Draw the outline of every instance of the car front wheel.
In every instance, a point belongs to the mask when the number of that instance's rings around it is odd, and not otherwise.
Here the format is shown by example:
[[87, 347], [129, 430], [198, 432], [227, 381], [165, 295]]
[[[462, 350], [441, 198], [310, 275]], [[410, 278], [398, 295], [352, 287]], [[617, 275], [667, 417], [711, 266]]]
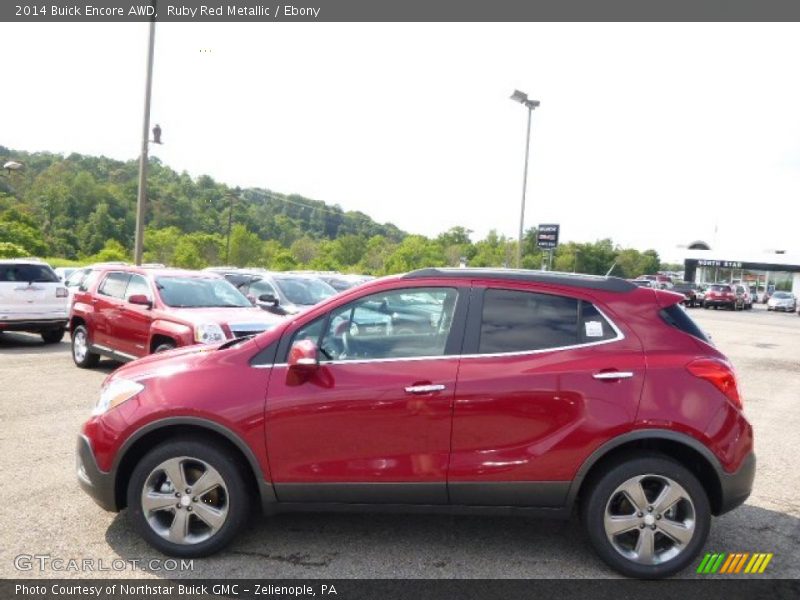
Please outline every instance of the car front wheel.
[[601, 558], [615, 570], [627, 576], [641, 578], [660, 578], [669, 576], [688, 566], [700, 551], [709, 533], [711, 515], [708, 498], [701, 484], [689, 470], [666, 456], [654, 453], [614, 464], [593, 481], [588, 496], [582, 504], [582, 519], [590, 541]]
[[89, 341], [87, 329], [84, 325], [79, 325], [73, 329], [71, 334], [72, 352], [74, 363], [81, 368], [91, 368], [97, 365], [99, 361], [99, 355], [89, 350]]
[[225, 449], [207, 441], [188, 438], [164, 443], [152, 450], [136, 465], [129, 482], [127, 498], [129, 515], [135, 528], [148, 543], [164, 554], [181, 557], [199, 557], [211, 555], [226, 546], [242, 528], [250, 514], [250, 500], [244, 477], [234, 456]]

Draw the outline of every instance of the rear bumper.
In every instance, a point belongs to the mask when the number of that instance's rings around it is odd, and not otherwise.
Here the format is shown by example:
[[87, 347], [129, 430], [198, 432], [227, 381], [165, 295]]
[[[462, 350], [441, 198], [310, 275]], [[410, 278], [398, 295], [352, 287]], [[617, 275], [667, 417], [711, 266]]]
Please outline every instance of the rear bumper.
[[33, 331], [37, 332], [54, 329], [66, 328], [68, 321], [66, 317], [61, 318], [35, 319], [4, 320], [0, 318], [0, 331]]
[[734, 300], [719, 300], [715, 299], [711, 300], [707, 299], [703, 301], [705, 306], [722, 306], [727, 307], [735, 305], [736, 301]]
[[112, 474], [101, 471], [97, 465], [89, 439], [83, 435], [79, 435], [77, 440], [76, 459], [77, 478], [81, 487], [99, 506], [108, 511], [117, 512], [118, 508], [116, 503], [114, 483]]
[[755, 454], [751, 451], [745, 458], [737, 471], [733, 473], [726, 473], [720, 469], [718, 472], [721, 488], [721, 502], [719, 510], [716, 514], [719, 515], [726, 513], [744, 503], [751, 493], [755, 476], [756, 462]]

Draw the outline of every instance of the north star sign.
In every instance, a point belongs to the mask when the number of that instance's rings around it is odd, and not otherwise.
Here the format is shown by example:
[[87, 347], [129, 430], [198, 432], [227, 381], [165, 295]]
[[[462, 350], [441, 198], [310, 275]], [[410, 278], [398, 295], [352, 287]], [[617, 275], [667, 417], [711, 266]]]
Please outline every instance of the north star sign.
[[698, 260], [698, 266], [706, 266], [728, 268], [742, 268], [742, 262], [727, 261], [717, 260]]

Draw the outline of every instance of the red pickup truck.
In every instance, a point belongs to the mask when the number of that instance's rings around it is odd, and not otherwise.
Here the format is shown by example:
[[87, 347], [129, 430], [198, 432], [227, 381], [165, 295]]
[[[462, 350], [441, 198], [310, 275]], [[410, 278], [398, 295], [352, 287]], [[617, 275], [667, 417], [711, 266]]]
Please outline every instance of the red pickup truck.
[[102, 266], [92, 270], [84, 279], [73, 297], [69, 318], [73, 360], [78, 367], [90, 368], [96, 365], [101, 355], [120, 361], [129, 361], [152, 353], [195, 344], [212, 344], [269, 330], [282, 319], [253, 306], [249, 300], [221, 276], [205, 272], [160, 268], [156, 269], [126, 266]]

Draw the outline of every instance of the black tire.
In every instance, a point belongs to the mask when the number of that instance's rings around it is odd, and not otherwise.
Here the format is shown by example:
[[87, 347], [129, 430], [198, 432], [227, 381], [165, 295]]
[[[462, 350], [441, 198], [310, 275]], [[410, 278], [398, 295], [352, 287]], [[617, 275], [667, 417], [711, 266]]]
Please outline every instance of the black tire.
[[87, 328], [83, 325], [78, 325], [72, 330], [71, 337], [71, 353], [75, 364], [80, 368], [94, 368], [98, 363], [100, 358], [99, 354], [94, 353], [86, 349], [85, 353], [81, 359], [76, 354], [76, 341], [82, 336], [85, 343], [88, 345], [89, 338]]
[[[710, 506], [705, 490], [694, 475], [681, 464], [662, 454], [645, 452], [634, 458], [629, 457], [608, 465], [589, 483], [590, 488], [581, 505], [581, 515], [584, 527], [592, 545], [602, 560], [615, 570], [629, 577], [656, 579], [670, 576], [689, 566], [700, 552], [708, 536], [711, 518]], [[678, 483], [688, 494], [694, 509], [694, 531], [690, 540], [676, 556], [654, 565], [645, 565], [626, 557], [614, 547], [606, 535], [604, 520], [607, 505], [613, 498], [618, 487], [630, 479], [642, 475], [650, 475], [666, 477]]]
[[60, 328], [58, 329], [54, 329], [43, 331], [40, 334], [45, 344], [52, 344], [61, 342], [64, 336], [65, 332], [65, 328]]
[[[247, 522], [251, 514], [251, 497], [241, 466], [232, 453], [223, 447], [198, 438], [178, 438], [157, 446], [140, 460], [131, 474], [127, 492], [127, 514], [134, 527], [146, 542], [164, 554], [177, 557], [190, 558], [209, 556], [221, 550], [233, 540]], [[145, 516], [141, 502], [142, 491], [151, 473], [166, 460], [179, 457], [187, 457], [208, 463], [219, 473], [227, 489], [227, 516], [220, 529], [210, 537], [197, 543], [179, 544], [166, 539], [153, 529]]]
[[168, 351], [176, 348], [175, 344], [171, 342], [164, 342], [157, 345], [154, 349], [153, 353], [158, 353]]

